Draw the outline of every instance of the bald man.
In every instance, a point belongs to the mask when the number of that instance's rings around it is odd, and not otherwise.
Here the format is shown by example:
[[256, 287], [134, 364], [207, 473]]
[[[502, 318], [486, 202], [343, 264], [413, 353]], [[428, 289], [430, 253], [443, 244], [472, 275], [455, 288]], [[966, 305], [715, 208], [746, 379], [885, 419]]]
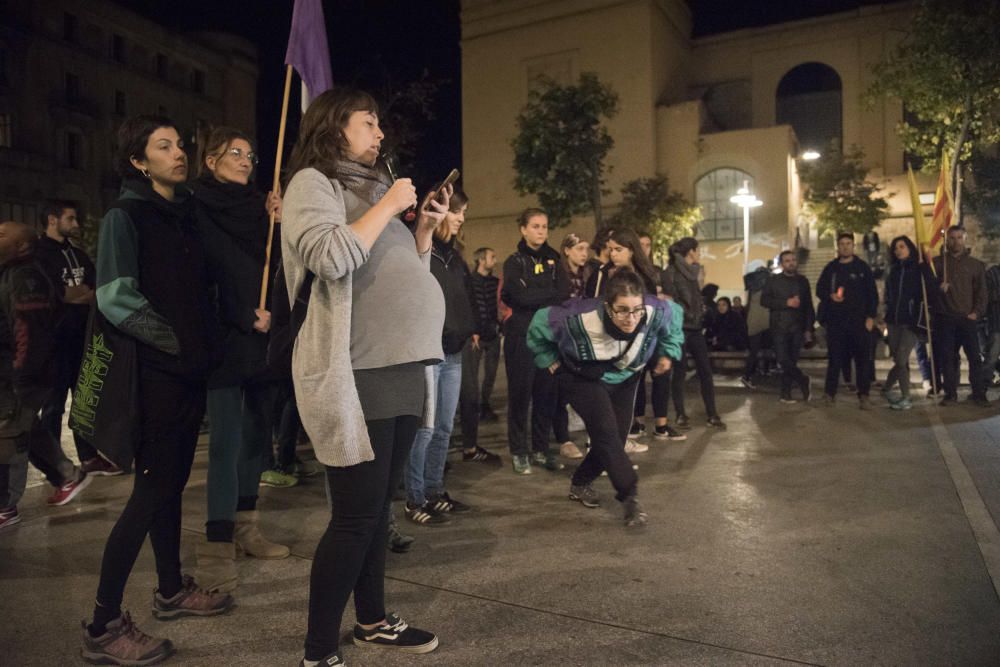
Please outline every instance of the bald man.
[[20, 522], [17, 505], [25, 489], [28, 461], [41, 471], [56, 489], [47, 502], [51, 505], [64, 505], [77, 496], [90, 482], [90, 478], [66, 457], [59, 444], [41, 424], [38, 414], [52, 390], [56, 373], [54, 335], [62, 299], [62, 288], [54, 283], [34, 257], [36, 236], [29, 226], [10, 221], [0, 223], [0, 530]]

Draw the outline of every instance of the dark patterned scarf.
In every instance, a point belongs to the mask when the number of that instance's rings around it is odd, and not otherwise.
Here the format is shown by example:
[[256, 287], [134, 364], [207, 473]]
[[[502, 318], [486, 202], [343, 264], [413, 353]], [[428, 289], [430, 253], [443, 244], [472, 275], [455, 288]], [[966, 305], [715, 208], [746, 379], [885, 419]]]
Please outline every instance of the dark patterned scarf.
[[377, 161], [373, 167], [345, 159], [337, 159], [335, 178], [345, 187], [357, 196], [372, 205], [376, 204], [386, 193], [392, 184], [392, 180], [381, 161]]

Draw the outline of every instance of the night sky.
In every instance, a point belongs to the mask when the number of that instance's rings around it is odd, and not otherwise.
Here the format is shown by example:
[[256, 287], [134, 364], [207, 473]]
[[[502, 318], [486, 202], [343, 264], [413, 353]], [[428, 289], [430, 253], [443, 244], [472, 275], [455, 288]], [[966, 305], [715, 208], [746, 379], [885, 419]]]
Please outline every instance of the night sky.
[[[418, 187], [427, 187], [461, 162], [460, 57], [459, 0], [323, 0], [335, 84], [351, 84], [373, 92], [382, 89], [387, 72], [399, 83], [418, 78], [425, 69], [432, 77], [448, 82], [439, 91], [434, 110], [435, 115], [417, 149], [415, 174]], [[262, 159], [257, 181], [264, 184], [270, 183], [279, 117], [284, 72], [283, 63], [294, 0], [115, 0], [119, 3], [175, 31], [221, 30], [244, 36], [257, 45], [259, 58], [258, 123], [256, 134]], [[689, 0], [694, 16], [694, 37], [848, 10], [867, 4], [879, 4], [871, 0]], [[298, 119], [297, 108], [293, 100], [287, 136], [293, 143]]]

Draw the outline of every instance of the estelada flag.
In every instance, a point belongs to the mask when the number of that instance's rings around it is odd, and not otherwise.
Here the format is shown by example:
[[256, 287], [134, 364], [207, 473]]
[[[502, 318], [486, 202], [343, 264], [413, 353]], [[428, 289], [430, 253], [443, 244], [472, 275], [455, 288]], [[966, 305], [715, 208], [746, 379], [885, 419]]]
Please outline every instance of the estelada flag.
[[954, 205], [951, 184], [951, 172], [950, 161], [946, 153], [942, 153], [941, 169], [937, 186], [931, 226], [930, 247], [935, 247], [941, 243], [947, 230], [952, 223]]
[[328, 46], [324, 13], [321, 0], [295, 0], [288, 46], [285, 58], [285, 63], [292, 66], [299, 74], [302, 81], [302, 106], [304, 111], [310, 101], [323, 92], [333, 87], [331, 64]]

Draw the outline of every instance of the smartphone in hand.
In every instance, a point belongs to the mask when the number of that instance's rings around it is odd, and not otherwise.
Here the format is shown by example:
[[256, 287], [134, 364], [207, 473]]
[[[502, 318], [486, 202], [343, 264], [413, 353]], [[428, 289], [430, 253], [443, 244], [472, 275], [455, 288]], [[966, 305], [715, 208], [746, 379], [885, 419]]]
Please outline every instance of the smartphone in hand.
[[449, 185], [453, 185], [460, 177], [460, 172], [456, 169], [452, 169], [442, 183], [435, 191], [433, 195], [428, 199], [428, 203], [433, 200], [443, 203], [441, 196]]

